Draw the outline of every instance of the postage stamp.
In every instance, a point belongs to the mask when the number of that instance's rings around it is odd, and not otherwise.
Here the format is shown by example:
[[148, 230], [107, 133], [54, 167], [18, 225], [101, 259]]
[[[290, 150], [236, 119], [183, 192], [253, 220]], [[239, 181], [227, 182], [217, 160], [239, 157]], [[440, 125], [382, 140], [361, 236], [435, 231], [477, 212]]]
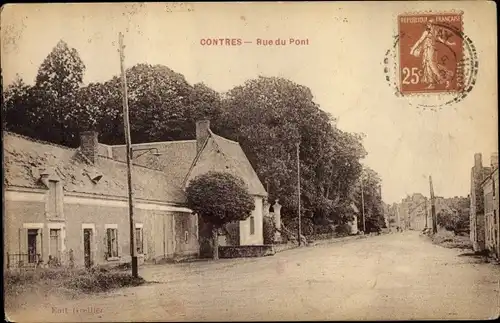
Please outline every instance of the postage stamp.
[[400, 90], [402, 94], [421, 93], [456, 92], [462, 91], [464, 86], [462, 69], [463, 59], [463, 40], [460, 36], [463, 32], [462, 13], [430, 13], [428, 14], [406, 14], [398, 16], [399, 48], [399, 76]]

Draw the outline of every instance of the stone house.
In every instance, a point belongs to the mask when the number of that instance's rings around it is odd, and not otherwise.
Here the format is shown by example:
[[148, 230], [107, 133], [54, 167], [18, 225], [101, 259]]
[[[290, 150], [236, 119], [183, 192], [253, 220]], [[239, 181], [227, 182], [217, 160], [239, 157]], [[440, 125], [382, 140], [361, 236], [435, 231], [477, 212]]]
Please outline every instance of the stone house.
[[[39, 261], [84, 266], [103, 265], [130, 261], [130, 254], [127, 179], [124, 145], [111, 146], [98, 143], [98, 134], [94, 132], [81, 133], [81, 146], [75, 149], [35, 140], [4, 131], [4, 243], [4, 263], [11, 267], [33, 265]], [[262, 244], [263, 201], [267, 194], [239, 144], [216, 135], [210, 131], [208, 121], [197, 122], [197, 140], [158, 142], [132, 145], [133, 157], [132, 175], [136, 242], [140, 262], [153, 262], [182, 257], [194, 257], [199, 255], [199, 219], [186, 206], [185, 187], [193, 177], [210, 170], [228, 171], [238, 175], [245, 181], [254, 197], [256, 207], [250, 218], [237, 224], [240, 244]]]
[[470, 239], [473, 244], [474, 251], [481, 251], [485, 249], [485, 223], [484, 200], [484, 193], [482, 183], [491, 172], [491, 167], [484, 167], [482, 163], [482, 156], [479, 152], [474, 155], [474, 165], [471, 169], [471, 180], [470, 203]]
[[[4, 261], [9, 267], [32, 266], [40, 262], [67, 265], [86, 266], [111, 264], [130, 261], [130, 230], [128, 212], [128, 200], [126, 163], [102, 156], [96, 133], [86, 132], [81, 134], [81, 147], [74, 149], [35, 140], [4, 131], [4, 254]], [[185, 197], [182, 189], [172, 184], [167, 175], [162, 172], [134, 164], [132, 168], [136, 241], [140, 262], [147, 261], [153, 262], [179, 256], [194, 256], [198, 253], [197, 230], [197, 219], [185, 205]]]
[[498, 160], [498, 154], [494, 154], [491, 159], [491, 172], [484, 180], [481, 185], [484, 196], [484, 204], [485, 244], [485, 249], [489, 251], [490, 254], [500, 260], [500, 229], [499, 206], [498, 197], [499, 183]]
[[[210, 171], [228, 172], [241, 178], [246, 184], [250, 194], [254, 197], [255, 208], [250, 217], [243, 221], [226, 226], [227, 230], [222, 232], [219, 240], [222, 245], [263, 245], [263, 218], [268, 210], [267, 193], [251, 164], [238, 143], [217, 135], [211, 131], [208, 119], [196, 122], [196, 140], [190, 140], [145, 143], [133, 145], [142, 149], [153, 149], [161, 155], [144, 154], [135, 159], [135, 163], [164, 172], [173, 184], [185, 189], [191, 180], [197, 176]], [[125, 160], [125, 145], [119, 146], [108, 146], [107, 151], [114, 159]], [[202, 246], [210, 240], [211, 236], [209, 228], [199, 218], [199, 236]]]

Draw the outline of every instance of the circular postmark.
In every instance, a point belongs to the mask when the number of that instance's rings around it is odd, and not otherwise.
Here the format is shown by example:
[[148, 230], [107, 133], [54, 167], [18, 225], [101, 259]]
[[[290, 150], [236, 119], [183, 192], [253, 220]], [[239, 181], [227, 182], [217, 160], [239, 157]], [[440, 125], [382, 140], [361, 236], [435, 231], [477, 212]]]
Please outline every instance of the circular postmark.
[[401, 98], [408, 98], [409, 105], [424, 109], [437, 110], [464, 100], [473, 89], [476, 82], [479, 66], [476, 49], [471, 39], [462, 31], [461, 24], [446, 23], [446, 14], [429, 14], [419, 16], [397, 17], [408, 22], [414, 19], [422, 24], [418, 18], [422, 19], [425, 27], [424, 31], [411, 29], [407, 32], [401, 26], [398, 34], [394, 36], [393, 46], [387, 50], [384, 56], [384, 77], [389, 86], [394, 89], [395, 95]]

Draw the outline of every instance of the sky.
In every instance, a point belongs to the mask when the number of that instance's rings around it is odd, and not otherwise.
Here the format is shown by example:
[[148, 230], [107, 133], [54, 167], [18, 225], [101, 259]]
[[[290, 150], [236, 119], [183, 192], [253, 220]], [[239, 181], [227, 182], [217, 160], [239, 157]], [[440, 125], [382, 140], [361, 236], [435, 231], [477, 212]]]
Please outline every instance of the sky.
[[[118, 32], [125, 34], [125, 64], [129, 67], [139, 63], [162, 64], [183, 75], [190, 84], [201, 82], [222, 93], [259, 75], [284, 77], [311, 89], [315, 102], [338, 119], [338, 127], [346, 131], [366, 134], [364, 145], [368, 153], [363, 163], [380, 174], [382, 181], [382, 193], [385, 203], [394, 203], [415, 192], [429, 196], [428, 176], [432, 176], [435, 194], [441, 196], [466, 196], [470, 190], [470, 173], [475, 153], [483, 153], [483, 163], [489, 165], [490, 155], [498, 149], [496, 26], [495, 8], [490, 2], [450, 2], [283, 3], [181, 4], [152, 3], [144, 4], [41, 4], [4, 6], [1, 15], [1, 62], [4, 86], [13, 81], [17, 73], [26, 83], [33, 83], [39, 66], [60, 39], [77, 50], [86, 66], [85, 83], [108, 80], [119, 73]], [[421, 12], [430, 9], [442, 12], [461, 9], [464, 13], [464, 31], [474, 43], [478, 53], [479, 70], [475, 87], [463, 101], [433, 111], [417, 107], [422, 97], [397, 97], [394, 88], [385, 81], [384, 56], [392, 46], [397, 30], [397, 15], [406, 12]], [[253, 42], [237, 46], [202, 46], [201, 39], [227, 38]], [[257, 39], [274, 40], [278, 38], [287, 42], [285, 46], [258, 46]], [[307, 45], [289, 44], [290, 38], [307, 40]], [[443, 100], [430, 96], [430, 103]]]

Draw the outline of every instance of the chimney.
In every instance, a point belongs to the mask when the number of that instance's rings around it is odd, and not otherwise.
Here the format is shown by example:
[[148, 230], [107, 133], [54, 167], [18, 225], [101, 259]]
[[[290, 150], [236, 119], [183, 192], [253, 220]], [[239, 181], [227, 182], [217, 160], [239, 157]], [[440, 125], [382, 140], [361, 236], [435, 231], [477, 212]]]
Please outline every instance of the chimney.
[[196, 142], [197, 149], [197, 153], [201, 151], [205, 142], [209, 136], [210, 122], [209, 120], [201, 120], [196, 122], [196, 136], [197, 144]]
[[94, 131], [85, 131], [80, 133], [80, 148], [82, 153], [93, 163], [95, 163], [97, 159], [98, 155], [98, 133]]
[[491, 165], [492, 169], [494, 169], [498, 168], [498, 152], [496, 152], [491, 155]]
[[481, 169], [482, 167], [482, 157], [481, 153], [476, 153], [474, 156], [474, 167], [477, 169]]

